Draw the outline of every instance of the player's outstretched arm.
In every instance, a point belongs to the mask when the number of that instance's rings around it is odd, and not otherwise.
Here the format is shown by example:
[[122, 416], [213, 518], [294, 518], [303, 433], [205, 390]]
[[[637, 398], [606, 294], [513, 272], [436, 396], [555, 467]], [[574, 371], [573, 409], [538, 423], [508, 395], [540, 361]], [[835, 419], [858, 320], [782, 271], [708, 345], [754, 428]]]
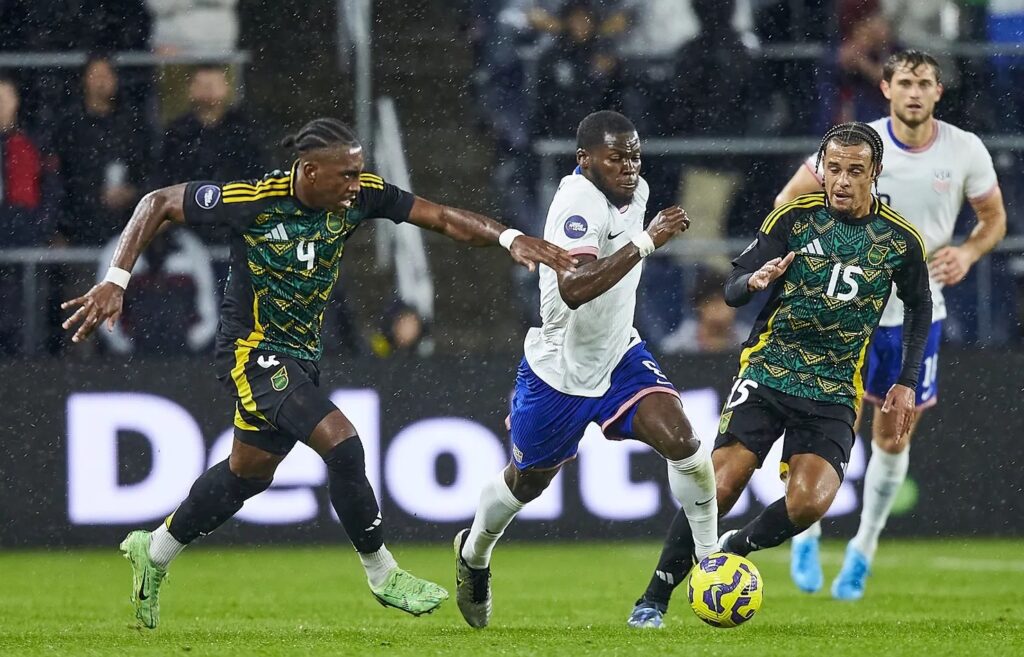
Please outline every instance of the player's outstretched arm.
[[971, 202], [972, 208], [975, 212], [978, 222], [967, 240], [961, 246], [947, 246], [937, 250], [933, 255], [929, 267], [931, 276], [945, 285], [954, 285], [960, 283], [966, 276], [973, 265], [982, 257], [992, 250], [1006, 235], [1007, 223], [1007, 216], [1001, 191], [997, 186], [994, 191], [983, 199]]
[[736, 265], [725, 283], [725, 300], [729, 306], [738, 307], [746, 304], [752, 298], [754, 293], [767, 289], [771, 284], [785, 273], [795, 257], [795, 252], [789, 252], [785, 256], [772, 258], [752, 272], [742, 266]]
[[[470, 211], [434, 203], [416, 196], [407, 220], [414, 225], [440, 233], [456, 241], [479, 247], [499, 245], [499, 239], [508, 227], [488, 217]], [[538, 264], [544, 264], [557, 271], [572, 271], [575, 267], [575, 261], [566, 251], [544, 240], [529, 236], [516, 231], [507, 247], [513, 259], [533, 272]]]
[[108, 330], [112, 329], [122, 311], [123, 295], [130, 273], [140, 254], [165, 222], [170, 221], [184, 223], [183, 203], [185, 184], [180, 184], [150, 192], [139, 201], [131, 218], [122, 232], [111, 262], [111, 268], [105, 280], [97, 284], [82, 296], [66, 301], [60, 305], [62, 309], [78, 308], [61, 326], [66, 330], [76, 329], [71, 340], [76, 343], [87, 338], [103, 321], [107, 322]]
[[[599, 259], [593, 256], [579, 256], [582, 264], [571, 272], [560, 272], [558, 278], [559, 292], [563, 300], [571, 309], [575, 309], [601, 295], [620, 281], [644, 257], [667, 242], [671, 237], [686, 230], [690, 226], [690, 221], [684, 210], [676, 205], [661, 211], [654, 219], [646, 231], [610, 256]], [[642, 245], [646, 252], [640, 251]]]
[[802, 163], [784, 187], [775, 198], [773, 206], [777, 208], [792, 201], [798, 197], [810, 193], [822, 191], [822, 183], [808, 167], [807, 163]]

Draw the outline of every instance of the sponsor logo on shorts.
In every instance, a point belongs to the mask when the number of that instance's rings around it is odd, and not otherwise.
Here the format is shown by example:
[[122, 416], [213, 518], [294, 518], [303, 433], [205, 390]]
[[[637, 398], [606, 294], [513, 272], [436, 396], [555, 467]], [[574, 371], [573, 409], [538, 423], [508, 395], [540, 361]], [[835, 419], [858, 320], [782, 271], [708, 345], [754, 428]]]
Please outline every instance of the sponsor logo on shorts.
[[286, 366], [282, 366], [279, 370], [272, 375], [271, 380], [272, 387], [276, 391], [283, 391], [288, 386], [289, 382], [288, 374]]
[[726, 433], [730, 423], [734, 411], [729, 411], [722, 414], [720, 419], [719, 428], [719, 433], [722, 434]]
[[220, 200], [221, 196], [221, 190], [217, 185], [207, 184], [202, 186], [196, 191], [195, 200], [198, 206], [204, 209], [209, 210], [216, 206]]
[[571, 238], [576, 239], [583, 237], [586, 234], [588, 227], [587, 221], [580, 215], [573, 215], [568, 218], [564, 225], [564, 231], [567, 236]]

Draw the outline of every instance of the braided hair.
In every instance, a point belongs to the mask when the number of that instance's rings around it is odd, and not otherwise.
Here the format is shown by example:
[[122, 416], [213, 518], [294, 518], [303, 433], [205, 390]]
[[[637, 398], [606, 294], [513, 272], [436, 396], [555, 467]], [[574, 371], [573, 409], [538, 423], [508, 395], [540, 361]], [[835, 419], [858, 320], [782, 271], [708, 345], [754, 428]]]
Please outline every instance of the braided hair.
[[317, 118], [307, 123], [296, 133], [286, 136], [281, 142], [282, 147], [296, 151], [301, 154], [318, 149], [336, 147], [358, 147], [360, 144], [353, 130], [343, 122], [332, 118]]
[[833, 126], [824, 136], [820, 144], [816, 159], [815, 172], [818, 171], [823, 160], [827, 146], [831, 141], [835, 141], [842, 146], [855, 146], [861, 144], [867, 144], [871, 149], [871, 167], [874, 178], [875, 191], [877, 195], [877, 179], [881, 170], [883, 151], [883, 143], [881, 137], [875, 129], [863, 122], [848, 122]]

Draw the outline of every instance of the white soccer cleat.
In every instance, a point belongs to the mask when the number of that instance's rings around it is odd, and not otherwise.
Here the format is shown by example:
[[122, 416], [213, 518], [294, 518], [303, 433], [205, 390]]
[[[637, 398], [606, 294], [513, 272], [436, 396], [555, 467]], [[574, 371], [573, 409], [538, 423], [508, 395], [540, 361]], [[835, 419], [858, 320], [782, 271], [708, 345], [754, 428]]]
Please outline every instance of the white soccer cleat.
[[490, 568], [476, 569], [470, 567], [462, 556], [462, 550], [469, 533], [469, 529], [463, 529], [455, 536], [454, 545], [456, 560], [456, 599], [458, 607], [467, 623], [473, 628], [483, 628], [488, 625], [492, 610], [492, 599], [490, 585]]

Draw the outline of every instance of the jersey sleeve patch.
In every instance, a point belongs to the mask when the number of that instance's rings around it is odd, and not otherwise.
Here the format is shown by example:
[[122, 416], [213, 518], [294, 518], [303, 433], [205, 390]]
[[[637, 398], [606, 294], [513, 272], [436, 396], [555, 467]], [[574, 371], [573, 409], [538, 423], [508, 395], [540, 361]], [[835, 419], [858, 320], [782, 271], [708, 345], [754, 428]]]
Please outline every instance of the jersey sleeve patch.
[[222, 194], [220, 186], [212, 184], [204, 184], [199, 186], [195, 193], [195, 201], [197, 206], [205, 210], [211, 210], [220, 202]]
[[585, 218], [580, 215], [572, 215], [566, 219], [563, 228], [565, 235], [571, 239], [578, 239], [586, 235], [589, 227]]

